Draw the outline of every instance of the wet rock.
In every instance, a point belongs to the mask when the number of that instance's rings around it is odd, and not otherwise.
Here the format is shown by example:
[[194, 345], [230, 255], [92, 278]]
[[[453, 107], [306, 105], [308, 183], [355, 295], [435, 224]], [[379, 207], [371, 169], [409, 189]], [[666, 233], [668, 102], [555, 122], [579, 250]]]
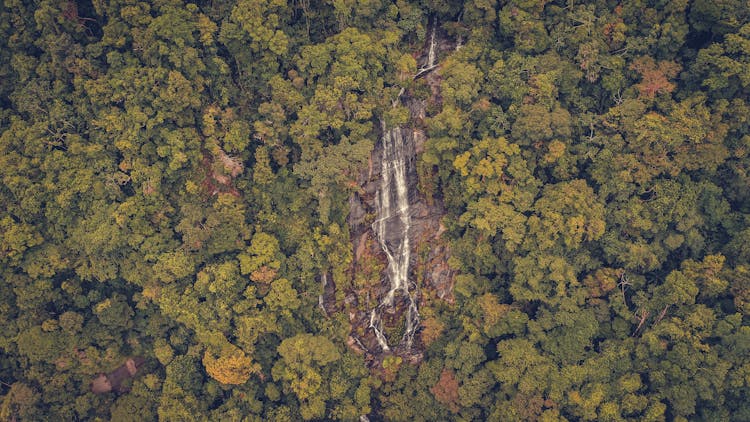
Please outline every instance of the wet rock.
[[[383, 347], [383, 337], [378, 341], [378, 330], [384, 335], [394, 351], [411, 362], [419, 361], [421, 353], [419, 344], [414, 344], [414, 350], [401, 342], [407, 342], [411, 346], [411, 338], [399, 339], [399, 335], [405, 334], [399, 325], [408, 324], [409, 296], [415, 301], [412, 313], [420, 302], [424, 302], [423, 291], [435, 292], [428, 297], [452, 301], [453, 274], [447, 263], [450, 253], [448, 245], [441, 237], [444, 230], [440, 222], [445, 213], [442, 203], [438, 200], [427, 201], [418, 191], [418, 176], [416, 170], [417, 155], [424, 150], [425, 134], [420, 128], [401, 128], [383, 129], [390, 132], [385, 138], [400, 138], [404, 152], [408, 155], [405, 166], [408, 195], [408, 220], [401, 217], [397, 210], [388, 215], [379, 215], [378, 208], [383, 199], [379, 197], [383, 174], [381, 162], [386, 158], [382, 141], [377, 145], [371, 156], [371, 165], [361, 171], [357, 181], [360, 189], [350, 197], [349, 225], [354, 257], [352, 276], [356, 279], [376, 263], [384, 269], [380, 275], [363, 277], [375, 284], [356, 292], [358, 308], [350, 314], [353, 333], [358, 333], [364, 349], [371, 351], [389, 351], [389, 347]], [[392, 257], [405, 243], [409, 249], [408, 278], [410, 296], [404, 291], [389, 304], [381, 307], [383, 298], [392, 290], [391, 279], [396, 271], [389, 265], [388, 254]], [[424, 117], [424, 103], [407, 98], [411, 111], [419, 117]], [[399, 201], [394, 192], [385, 200], [393, 204]], [[372, 309], [376, 309], [378, 322], [374, 330]], [[412, 314], [412, 320], [418, 323], [418, 315]], [[408, 233], [408, 241], [404, 242], [404, 233]], [[348, 306], [352, 307], [353, 299]]]
[[319, 296], [319, 306], [324, 314], [327, 315], [337, 311], [336, 296], [336, 287], [331, 273], [324, 273], [317, 278], [318, 283], [321, 285], [321, 293]]
[[[384, 356], [396, 354], [407, 362], [416, 363], [421, 362], [422, 348], [417, 333], [419, 329], [418, 308], [434, 300], [443, 300], [452, 303], [454, 274], [448, 264], [450, 249], [447, 241], [441, 237], [445, 229], [440, 222], [446, 213], [439, 198], [425, 198], [418, 190], [419, 183], [416, 165], [419, 154], [424, 152], [427, 139], [424, 132], [424, 119], [442, 106], [440, 64], [440, 57], [457, 46], [435, 22], [431, 22], [431, 30], [420, 53], [416, 55], [419, 71], [415, 76], [429, 87], [430, 96], [426, 99], [412, 97], [408, 91], [403, 90], [393, 106], [399, 103], [410, 111], [410, 124], [396, 128], [381, 127], [381, 139], [371, 154], [367, 167], [360, 170], [357, 180], [358, 189], [349, 199], [349, 225], [354, 259], [351, 267], [352, 287], [346, 293], [344, 304], [351, 324], [350, 347], [360, 353], [364, 351], [373, 367], [378, 367]], [[391, 187], [388, 196], [380, 195], [384, 188], [383, 162], [402, 166], [406, 176], [408, 201], [399, 198], [395, 188]], [[405, 284], [394, 283], [394, 277], [401, 277], [404, 271], [395, 260], [396, 253], [408, 259]], [[383, 212], [381, 205], [384, 201], [402, 204], [397, 208]], [[394, 147], [406, 156], [398, 159], [393, 156]], [[388, 179], [396, 177], [388, 170]], [[383, 336], [389, 344], [383, 348]], [[409, 320], [414, 324], [413, 330], [409, 328]], [[401, 208], [409, 214], [401, 214]]]

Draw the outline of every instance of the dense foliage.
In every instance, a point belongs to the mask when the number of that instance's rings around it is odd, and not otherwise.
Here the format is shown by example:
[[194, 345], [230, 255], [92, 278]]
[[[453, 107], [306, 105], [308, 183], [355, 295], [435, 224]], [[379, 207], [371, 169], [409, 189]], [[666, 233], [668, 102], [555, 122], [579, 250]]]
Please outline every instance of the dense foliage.
[[[0, 13], [0, 395], [0, 420], [354, 420], [365, 414], [374, 420], [750, 420], [750, 6], [741, 0], [534, 1], [530, 0], [258, 0], [198, 1], [4, 0]], [[413, 79], [432, 21], [456, 46], [439, 54], [440, 95], [419, 123], [428, 137], [419, 161], [421, 193], [445, 205], [444, 223], [455, 272], [454, 302], [433, 300], [422, 309], [424, 359], [418, 366], [387, 355], [380, 371], [369, 371], [364, 358], [345, 345], [350, 328], [346, 313], [319, 310], [320, 274], [330, 273], [343, 293], [353, 258], [347, 222], [349, 196], [378, 139], [381, 119], [390, 125], [407, 124], [409, 111], [393, 102], [402, 89], [417, 99], [435, 98], [424, 78]], [[130, 356], [144, 356], [147, 362], [123, 393], [92, 394], [89, 384], [99, 373], [111, 371]]]

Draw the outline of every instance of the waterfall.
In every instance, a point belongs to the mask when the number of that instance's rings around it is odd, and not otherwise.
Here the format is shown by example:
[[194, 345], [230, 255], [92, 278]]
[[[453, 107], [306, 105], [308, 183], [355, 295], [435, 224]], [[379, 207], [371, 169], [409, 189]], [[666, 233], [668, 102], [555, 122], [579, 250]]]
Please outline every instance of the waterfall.
[[432, 28], [430, 42], [430, 47], [428, 53], [426, 68], [430, 69], [435, 67], [435, 61], [436, 57], [435, 52], [435, 40], [436, 22]]
[[319, 296], [318, 300], [319, 306], [323, 312], [323, 313], [327, 315], [327, 311], [325, 307], [325, 301], [324, 297], [326, 288], [328, 283], [327, 280], [327, 273], [324, 272], [321, 277], [321, 293]]
[[387, 343], [387, 341], [382, 331], [382, 322], [380, 318], [379, 306], [371, 310], [369, 328], [372, 328], [376, 336], [376, 338], [383, 351], [389, 351], [390, 349]]
[[409, 182], [410, 171], [414, 171], [412, 163], [414, 156], [413, 145], [406, 142], [399, 127], [387, 131], [383, 123], [381, 167], [381, 182], [376, 196], [377, 219], [372, 223], [373, 230], [387, 258], [387, 276], [391, 287], [377, 307], [371, 311], [369, 327], [374, 330], [378, 342], [384, 351], [390, 350], [382, 328], [381, 314], [384, 309], [394, 309], [395, 299], [402, 296], [408, 300], [404, 335], [402, 341], [407, 350], [411, 348], [414, 335], [419, 323], [419, 316], [414, 291], [417, 286], [409, 282], [409, 270], [411, 258], [410, 238], [411, 218]]
[[437, 67], [436, 58], [437, 60], [436, 47], [437, 46], [436, 39], [436, 34], [437, 22], [434, 22], [431, 30], [429, 47], [425, 63], [419, 68], [417, 72], [414, 76], [415, 79], [420, 77], [433, 70]]

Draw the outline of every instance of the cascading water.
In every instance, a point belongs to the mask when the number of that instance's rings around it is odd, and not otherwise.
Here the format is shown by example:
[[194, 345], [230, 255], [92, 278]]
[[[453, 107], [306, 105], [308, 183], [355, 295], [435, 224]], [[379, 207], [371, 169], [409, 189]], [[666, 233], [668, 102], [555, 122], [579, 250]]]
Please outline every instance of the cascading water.
[[[382, 132], [378, 146], [371, 154], [368, 168], [360, 170], [357, 180], [358, 189], [350, 195], [348, 220], [354, 255], [351, 270], [352, 280], [357, 282], [346, 293], [344, 303], [352, 327], [346, 344], [358, 353], [363, 353], [371, 359], [382, 359], [384, 354], [393, 351], [410, 362], [417, 363], [423, 358], [419, 343], [413, 340], [420, 327], [419, 303], [422, 298], [420, 291], [422, 285], [434, 288], [438, 296], [452, 302], [453, 273], [447, 262], [451, 249], [440, 236], [444, 229], [440, 221], [445, 214], [441, 201], [429, 201], [417, 191], [418, 180], [416, 166], [417, 152], [425, 140], [425, 133], [417, 126], [389, 127], [381, 120]], [[429, 87], [429, 98], [423, 98], [410, 88], [414, 84], [405, 84], [391, 100], [391, 106], [408, 108], [411, 123], [426, 119], [428, 103], [440, 103], [439, 55], [451, 44], [432, 17], [422, 50], [418, 54], [419, 69], [412, 77], [419, 84]], [[374, 260], [388, 261], [377, 286], [361, 286], [360, 282], [365, 277], [371, 277]], [[320, 280], [325, 291], [325, 284], [334, 285], [331, 275]], [[365, 312], [361, 307], [362, 303], [374, 303]], [[332, 301], [324, 300], [326, 307]], [[415, 282], [418, 276], [420, 285]]]
[[430, 47], [428, 51], [428, 54], [426, 68], [431, 69], [435, 67], [435, 61], [436, 57], [435, 48], [436, 44], [435, 40], [436, 24], [433, 24], [431, 33], [430, 42]]
[[433, 70], [437, 67], [436, 59], [437, 57], [436, 50], [436, 46], [437, 46], [435, 37], [436, 35], [436, 24], [433, 24], [430, 37], [430, 43], [425, 63], [423, 65], [417, 72], [414, 76], [415, 79], [420, 77]]
[[376, 206], [377, 218], [373, 223], [373, 230], [388, 260], [387, 274], [390, 285], [390, 289], [377, 306], [371, 311], [369, 327], [374, 330], [378, 343], [384, 351], [390, 350], [387, 340], [383, 332], [381, 316], [383, 310], [395, 308], [395, 298], [403, 296], [408, 302], [405, 319], [405, 327], [402, 343], [407, 350], [411, 349], [415, 332], [419, 323], [419, 316], [414, 291], [417, 286], [409, 282], [409, 272], [411, 256], [410, 237], [411, 219], [409, 178], [413, 171], [414, 150], [412, 145], [404, 139], [401, 128], [397, 127], [389, 130], [383, 125], [381, 168], [382, 168], [381, 181], [377, 194]]
[[318, 300], [319, 306], [325, 315], [326, 313], [327, 315], [327, 311], [325, 307], [325, 301], [324, 297], [326, 288], [328, 283], [327, 278], [327, 273], [324, 272], [321, 277], [321, 293], [319, 296]]

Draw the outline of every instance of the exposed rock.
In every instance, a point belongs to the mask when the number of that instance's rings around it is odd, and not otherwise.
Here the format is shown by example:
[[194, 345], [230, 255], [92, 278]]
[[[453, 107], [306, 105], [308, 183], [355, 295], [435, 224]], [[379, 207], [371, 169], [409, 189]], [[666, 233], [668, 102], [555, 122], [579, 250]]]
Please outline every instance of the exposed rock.
[[338, 309], [336, 302], [336, 287], [332, 275], [329, 273], [323, 273], [317, 280], [321, 286], [321, 293], [319, 296], [319, 306], [325, 315], [328, 315], [337, 311]]
[[[368, 167], [361, 170], [357, 180], [358, 189], [350, 198], [349, 226], [354, 256], [352, 267], [353, 291], [347, 294], [345, 304], [349, 311], [349, 317], [352, 327], [349, 344], [351, 348], [360, 353], [364, 351], [370, 357], [380, 360], [384, 351], [397, 354], [409, 363], [421, 362], [421, 346], [416, 335], [414, 347], [406, 346], [401, 338], [408, 323], [410, 301], [415, 301], [420, 306], [429, 300], [443, 300], [453, 303], [453, 272], [447, 264], [450, 253], [448, 243], [440, 237], [445, 230], [441, 223], [445, 211], [439, 198], [426, 198], [418, 192], [418, 177], [415, 165], [418, 155], [423, 152], [426, 138], [421, 126], [427, 114], [427, 105], [441, 104], [439, 88], [440, 81], [439, 64], [427, 61], [427, 51], [419, 60], [422, 71], [420, 75], [430, 87], [432, 96], [425, 100], [413, 98], [406, 91], [398, 100], [410, 110], [412, 124], [399, 128], [383, 128], [385, 138], [390, 140], [396, 137], [403, 140], [403, 149], [409, 154], [406, 166], [409, 196], [408, 203], [409, 220], [406, 230], [401, 222], [385, 227], [379, 224], [383, 244], [388, 248], [398, 247], [403, 231], [407, 232], [410, 259], [408, 277], [411, 293], [394, 296], [390, 306], [383, 306], [380, 300], [393, 292], [389, 277], [389, 262], [374, 230], [374, 222], [383, 217], [377, 215], [379, 190], [381, 186], [384, 149], [382, 138], [371, 154]], [[442, 51], [449, 48], [439, 42], [430, 42], [430, 48]], [[383, 347], [383, 339], [376, 337], [380, 330], [393, 348]], [[379, 326], [374, 329], [372, 325], [376, 307]]]
[[142, 357], [128, 358], [123, 364], [111, 372], [107, 374], [102, 373], [92, 381], [91, 386], [92, 393], [101, 394], [111, 392], [122, 392], [126, 391], [124, 384], [125, 381], [135, 376], [139, 368], [146, 362]]

